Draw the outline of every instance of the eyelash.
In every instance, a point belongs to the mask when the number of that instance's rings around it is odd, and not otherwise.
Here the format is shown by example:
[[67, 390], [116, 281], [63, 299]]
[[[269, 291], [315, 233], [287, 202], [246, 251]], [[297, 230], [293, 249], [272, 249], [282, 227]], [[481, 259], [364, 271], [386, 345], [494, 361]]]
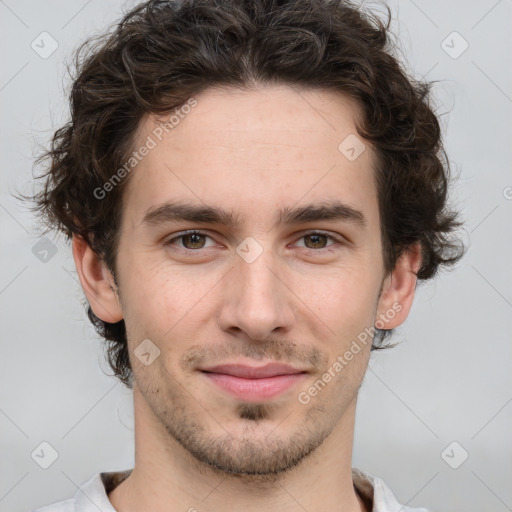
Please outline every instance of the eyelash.
[[[326, 232], [316, 230], [318, 231], [313, 231], [303, 234], [299, 239], [299, 240], [312, 235], [321, 235], [336, 243], [319, 249], [312, 249], [305, 247], [306, 250], [318, 253], [321, 252], [332, 252], [331, 246], [338, 244], [343, 244], [342, 240]], [[195, 230], [189, 230], [178, 235], [168, 240], [163, 244], [166, 246], [172, 246], [174, 242], [185, 237], [186, 236], [195, 234], [209, 238], [211, 238], [208, 234], [201, 231]], [[179, 247], [179, 250], [188, 254], [197, 254], [203, 249], [190, 249]]]

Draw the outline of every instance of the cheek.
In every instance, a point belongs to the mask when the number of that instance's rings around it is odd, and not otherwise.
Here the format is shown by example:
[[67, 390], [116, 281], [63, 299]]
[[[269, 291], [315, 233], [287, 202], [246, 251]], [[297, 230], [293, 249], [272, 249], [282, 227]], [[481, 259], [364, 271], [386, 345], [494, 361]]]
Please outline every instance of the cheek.
[[219, 278], [217, 274], [212, 273], [199, 275], [195, 272], [179, 267], [172, 268], [166, 265], [143, 266], [131, 265], [129, 275], [125, 274], [121, 292], [123, 300], [123, 311], [128, 332], [135, 338], [145, 337], [158, 339], [163, 341], [171, 338], [178, 332], [182, 333], [192, 318], [196, 318], [204, 309], [207, 302], [202, 302], [208, 297], [208, 293], [215, 285]]
[[372, 323], [377, 300], [378, 284], [376, 276], [369, 271], [367, 267], [352, 266], [330, 270], [318, 274], [300, 278], [292, 288], [302, 300], [305, 306], [311, 311], [333, 331], [344, 339], [350, 334], [354, 335]]

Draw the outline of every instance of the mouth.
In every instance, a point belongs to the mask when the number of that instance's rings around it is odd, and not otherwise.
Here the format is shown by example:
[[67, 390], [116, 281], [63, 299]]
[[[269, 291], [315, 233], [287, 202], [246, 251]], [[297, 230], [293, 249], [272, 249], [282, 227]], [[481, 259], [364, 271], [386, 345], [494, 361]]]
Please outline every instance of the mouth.
[[271, 363], [264, 366], [256, 367], [238, 364], [226, 364], [199, 370], [208, 380], [218, 388], [240, 399], [247, 401], [258, 401], [271, 399], [289, 390], [303, 380], [309, 372], [295, 368], [288, 365]]

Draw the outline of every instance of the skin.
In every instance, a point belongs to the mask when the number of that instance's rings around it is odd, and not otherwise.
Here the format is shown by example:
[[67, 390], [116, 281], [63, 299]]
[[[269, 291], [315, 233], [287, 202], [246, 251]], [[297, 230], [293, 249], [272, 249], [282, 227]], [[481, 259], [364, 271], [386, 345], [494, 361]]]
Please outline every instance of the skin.
[[[358, 158], [350, 162], [337, 147], [350, 134], [356, 134], [357, 105], [339, 93], [282, 86], [263, 86], [249, 90], [211, 88], [196, 97], [197, 105], [133, 170], [124, 197], [116, 280], [85, 242], [75, 236], [72, 249], [82, 287], [95, 314], [108, 323], [125, 319], [134, 378], [135, 466], [131, 475], [108, 496], [119, 512], [206, 510], [211, 511], [300, 511], [341, 510], [353, 512], [366, 510], [352, 483], [351, 464], [357, 394], [369, 362], [371, 339], [306, 405], [297, 396], [319, 379], [362, 333], [397, 304], [401, 307], [384, 326], [391, 330], [404, 322], [412, 306], [420, 257], [415, 245], [401, 257], [391, 275], [384, 275], [380, 222], [374, 176], [375, 155], [369, 143]], [[197, 368], [235, 361], [257, 366], [276, 360], [309, 371], [301, 383], [278, 396], [258, 403], [233, 397], [213, 385]], [[147, 209], [172, 200], [233, 210], [237, 222], [235, 226], [181, 221], [152, 226], [142, 220]], [[278, 209], [328, 201], [339, 200], [364, 213], [367, 228], [342, 220], [325, 220], [293, 225], [276, 223]], [[160, 355], [146, 367], [133, 352], [147, 338], [160, 349]], [[255, 238], [263, 252], [250, 264], [235, 251], [247, 237]], [[158, 124], [155, 116], [147, 116], [140, 124], [134, 147], [140, 147]], [[201, 230], [206, 237], [175, 239], [171, 245], [164, 244], [188, 229]], [[340, 241], [304, 236], [314, 230], [326, 231]]]

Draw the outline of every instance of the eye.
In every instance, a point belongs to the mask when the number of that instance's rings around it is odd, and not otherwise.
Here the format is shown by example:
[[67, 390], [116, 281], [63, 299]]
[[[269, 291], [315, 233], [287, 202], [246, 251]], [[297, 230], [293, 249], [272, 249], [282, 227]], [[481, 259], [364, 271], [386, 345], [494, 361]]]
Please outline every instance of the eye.
[[[302, 236], [300, 240], [304, 240], [309, 241], [304, 245], [307, 249], [316, 250], [328, 249], [327, 248], [337, 243], [341, 243], [341, 240], [339, 240], [334, 236], [324, 232], [318, 231], [307, 233]], [[329, 240], [333, 242], [329, 245], [326, 245]]]
[[190, 251], [196, 251], [203, 248], [207, 247], [205, 244], [205, 239], [211, 238], [207, 235], [199, 231], [192, 230], [181, 234], [167, 241], [164, 245], [176, 245], [175, 242], [177, 241], [181, 241], [181, 248], [179, 244], [178, 246], [182, 249]]
[[[190, 253], [196, 252], [200, 252], [200, 250], [215, 246], [213, 240], [205, 233], [195, 230], [190, 230], [177, 235], [165, 242], [164, 245], [177, 247], [179, 250]], [[306, 242], [301, 246], [307, 249], [315, 252], [330, 251], [331, 246], [343, 243], [342, 240], [328, 233], [320, 231], [315, 231], [304, 234], [299, 240]], [[211, 245], [206, 245], [208, 239], [212, 241]]]

